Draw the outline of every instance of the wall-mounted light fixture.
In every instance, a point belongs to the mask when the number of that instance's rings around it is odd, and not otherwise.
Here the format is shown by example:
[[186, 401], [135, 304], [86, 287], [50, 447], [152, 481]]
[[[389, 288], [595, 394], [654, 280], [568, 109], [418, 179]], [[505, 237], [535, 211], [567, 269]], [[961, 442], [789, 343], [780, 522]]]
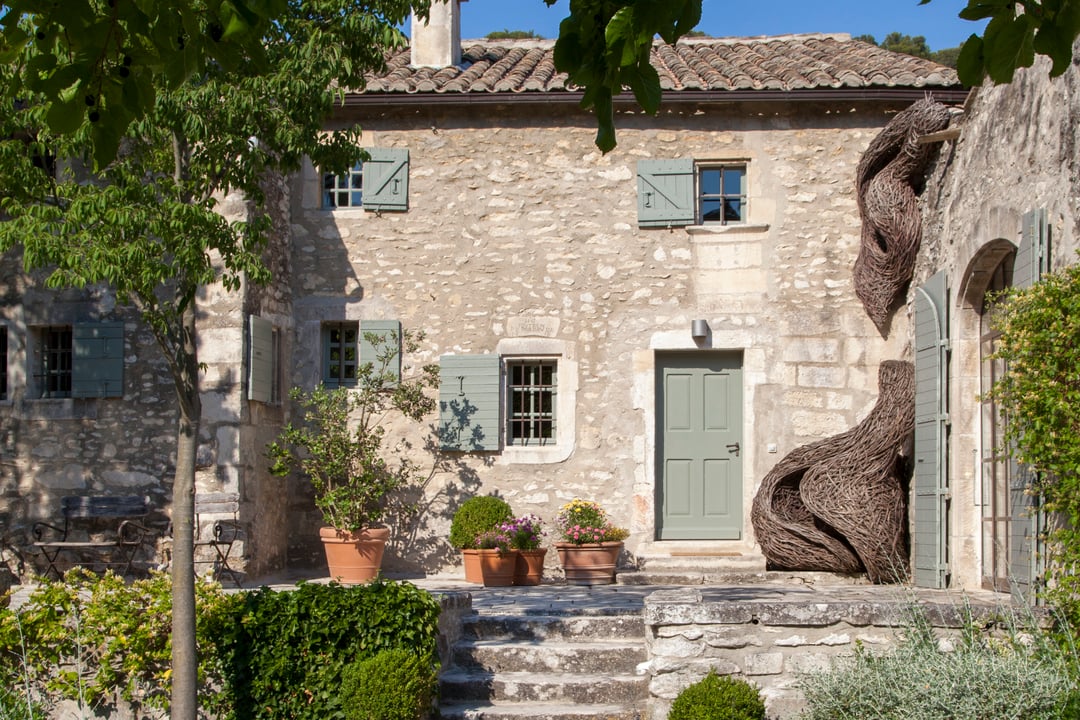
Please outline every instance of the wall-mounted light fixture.
[[696, 340], [704, 339], [708, 337], [709, 331], [709, 326], [707, 320], [703, 319], [696, 319], [691, 321], [691, 336]]

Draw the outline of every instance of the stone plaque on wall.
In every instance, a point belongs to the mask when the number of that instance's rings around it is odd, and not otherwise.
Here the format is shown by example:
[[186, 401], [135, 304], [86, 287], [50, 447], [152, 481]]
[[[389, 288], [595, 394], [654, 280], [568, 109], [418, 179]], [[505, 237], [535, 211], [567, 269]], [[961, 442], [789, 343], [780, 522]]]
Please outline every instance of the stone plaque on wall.
[[535, 336], [553, 338], [559, 334], [560, 319], [551, 317], [516, 317], [507, 319], [507, 335], [512, 337]]

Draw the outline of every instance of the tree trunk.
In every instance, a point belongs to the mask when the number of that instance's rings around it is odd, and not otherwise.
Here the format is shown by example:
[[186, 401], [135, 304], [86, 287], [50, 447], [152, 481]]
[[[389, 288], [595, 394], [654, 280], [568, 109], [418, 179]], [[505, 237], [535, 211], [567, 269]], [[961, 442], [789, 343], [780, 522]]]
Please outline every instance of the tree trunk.
[[194, 303], [189, 303], [182, 316], [182, 350], [178, 354], [179, 377], [175, 377], [180, 411], [178, 423], [177, 454], [172, 499], [173, 546], [172, 563], [172, 681], [171, 720], [196, 720], [198, 715], [196, 626], [194, 556], [194, 518], [195, 464], [201, 414], [201, 401], [198, 382], [198, 365], [195, 341], [195, 320]]

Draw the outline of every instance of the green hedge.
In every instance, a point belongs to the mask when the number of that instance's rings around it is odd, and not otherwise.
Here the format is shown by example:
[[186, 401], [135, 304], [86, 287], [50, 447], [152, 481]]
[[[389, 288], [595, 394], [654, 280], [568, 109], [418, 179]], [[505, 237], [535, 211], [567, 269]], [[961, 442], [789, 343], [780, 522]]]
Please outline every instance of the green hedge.
[[[387, 649], [404, 648], [429, 658], [436, 658], [439, 604], [430, 594], [408, 583], [380, 580], [361, 586], [302, 584], [292, 591], [276, 592], [268, 589], [226, 594], [217, 583], [197, 583], [197, 640], [199, 651], [200, 703], [203, 711], [220, 720], [344, 719], [339, 694], [343, 668]], [[16, 690], [15, 707], [23, 707], [28, 695], [35, 707], [46, 708], [60, 699], [80, 700], [87, 709], [107, 709], [114, 694], [140, 705], [168, 710], [169, 690], [171, 603], [170, 577], [161, 573], [130, 584], [108, 573], [103, 577], [73, 571], [63, 581], [43, 582], [19, 610], [0, 609], [0, 684]]]

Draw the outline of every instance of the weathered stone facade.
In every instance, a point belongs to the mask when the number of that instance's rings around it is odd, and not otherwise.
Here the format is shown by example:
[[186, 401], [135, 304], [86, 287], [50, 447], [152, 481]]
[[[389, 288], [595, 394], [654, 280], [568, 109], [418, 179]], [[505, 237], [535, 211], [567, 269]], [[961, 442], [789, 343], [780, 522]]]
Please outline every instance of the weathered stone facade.
[[[924, 240], [912, 290], [937, 271], [945, 271], [949, 290], [948, 314], [951, 350], [949, 397], [951, 432], [947, 469], [952, 499], [949, 519], [952, 583], [967, 588], [996, 582], [1001, 588], [1012, 571], [1002, 532], [992, 537], [994, 481], [991, 465], [994, 450], [991, 430], [978, 399], [987, 386], [984, 338], [989, 326], [983, 313], [985, 293], [993, 288], [995, 269], [1004, 270], [1011, 279], [1015, 251], [1022, 241], [1022, 218], [1027, 211], [1046, 209], [1050, 246], [1049, 268], [1056, 269], [1075, 262], [1080, 242], [1080, 165], [1077, 158], [1077, 137], [1080, 130], [1080, 72], [1075, 62], [1060, 78], [1049, 78], [1049, 63], [1041, 58], [1032, 69], [1019, 71], [1011, 84], [997, 87], [988, 84], [975, 91], [965, 108], [959, 140], [945, 142], [924, 194]], [[997, 516], [1009, 516], [1009, 508], [997, 507]], [[997, 477], [998, 486], [1009, 481]], [[1000, 557], [994, 561], [995, 543]]]

